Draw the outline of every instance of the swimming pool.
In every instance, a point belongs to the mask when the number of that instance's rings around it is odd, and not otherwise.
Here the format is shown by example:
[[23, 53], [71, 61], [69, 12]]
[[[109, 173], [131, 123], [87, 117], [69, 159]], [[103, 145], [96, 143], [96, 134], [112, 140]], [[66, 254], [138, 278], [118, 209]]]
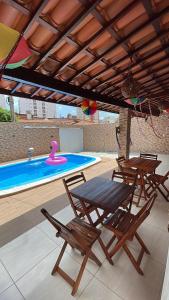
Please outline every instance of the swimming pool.
[[0, 166], [0, 196], [11, 194], [16, 192], [40, 185], [60, 178], [70, 174], [88, 167], [100, 161], [101, 159], [97, 157], [90, 156], [77, 154], [72, 154], [68, 153], [66, 154], [58, 156], [63, 156], [67, 158], [68, 161], [64, 164], [59, 165], [55, 166], [46, 165], [45, 161], [47, 157], [33, 159], [30, 161], [27, 160], [20, 162]]

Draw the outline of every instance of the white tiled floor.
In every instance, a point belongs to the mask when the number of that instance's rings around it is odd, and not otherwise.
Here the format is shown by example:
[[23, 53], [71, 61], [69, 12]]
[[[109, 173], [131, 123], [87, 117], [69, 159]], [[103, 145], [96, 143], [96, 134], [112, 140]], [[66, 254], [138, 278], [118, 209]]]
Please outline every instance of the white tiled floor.
[[[151, 300], [160, 300], [161, 289], [164, 275], [169, 241], [169, 235], [167, 231], [168, 213], [168, 204], [160, 195], [153, 208], [152, 213], [139, 230], [143, 238], [151, 252], [151, 256], [145, 255], [141, 265], [144, 272], [144, 276], [140, 276], [133, 267], [124, 252], [122, 250], [113, 258], [114, 264], [113, 266], [108, 263], [98, 244], [94, 245], [93, 250], [102, 262], [102, 266], [100, 268], [90, 261], [88, 263], [78, 291], [75, 297], [71, 297], [71, 287], [57, 274], [52, 277], [50, 273], [55, 262], [63, 242], [55, 237], [55, 231], [49, 223], [45, 221], [30, 230], [4, 246], [0, 250], [0, 300], [63, 300], [77, 299], [84, 300]], [[69, 248], [67, 249], [62, 262], [62, 266], [71, 276], [75, 277], [80, 267], [80, 263], [82, 259], [81, 255]], [[57, 218], [64, 223], [68, 222], [73, 216], [70, 206], [56, 214]], [[137, 254], [138, 250], [138, 246], [134, 240], [130, 245], [132, 251]], [[103, 229], [102, 235], [105, 240], [109, 233]], [[166, 169], [166, 165], [164, 162], [164, 169]], [[163, 168], [159, 168], [162, 173]]]

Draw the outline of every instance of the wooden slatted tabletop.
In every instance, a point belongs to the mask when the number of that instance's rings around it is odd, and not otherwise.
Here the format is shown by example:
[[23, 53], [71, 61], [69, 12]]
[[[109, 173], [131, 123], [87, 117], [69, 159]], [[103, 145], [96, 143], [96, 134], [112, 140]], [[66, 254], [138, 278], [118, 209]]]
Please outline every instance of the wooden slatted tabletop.
[[101, 177], [96, 177], [75, 188], [71, 190], [71, 195], [76, 198], [80, 200], [84, 201], [97, 207], [108, 211], [113, 212], [125, 201], [133, 190], [133, 187], [130, 186], [124, 183], [121, 183], [117, 182]]
[[137, 169], [141, 170], [146, 173], [153, 173], [158, 166], [160, 165], [161, 161], [159, 160], [146, 159], [138, 157], [134, 157], [130, 159], [129, 159], [124, 162], [125, 167], [137, 168]]

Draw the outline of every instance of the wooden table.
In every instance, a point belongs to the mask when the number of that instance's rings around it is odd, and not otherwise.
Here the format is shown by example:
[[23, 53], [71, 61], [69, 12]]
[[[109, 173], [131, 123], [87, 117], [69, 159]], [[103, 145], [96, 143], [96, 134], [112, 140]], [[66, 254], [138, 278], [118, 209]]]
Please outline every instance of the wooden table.
[[[71, 190], [71, 195], [76, 198], [82, 201], [84, 201], [98, 208], [99, 208], [103, 209], [105, 213], [100, 217], [103, 219], [103, 215], [106, 215], [115, 211], [129, 196], [133, 191], [133, 187], [126, 184], [117, 182], [101, 177], [96, 177], [92, 179], [75, 188]], [[96, 225], [102, 220], [98, 219]]]
[[[140, 193], [139, 193], [137, 205], [139, 205], [140, 200], [142, 196], [143, 193], [146, 201], [148, 197], [148, 195], [145, 188], [145, 181], [147, 184], [147, 180], [144, 180], [144, 178], [147, 174], [151, 174], [155, 172], [156, 168], [160, 165], [161, 161], [160, 160], [156, 160], [148, 159], [138, 157], [134, 157], [132, 158], [127, 160], [123, 163], [124, 167], [131, 168], [137, 168], [140, 176], [140, 183], [141, 181], [140, 187], [141, 185]], [[151, 181], [150, 184], [151, 186]]]
[[150, 174], [154, 172], [156, 168], [160, 165], [161, 161], [160, 160], [156, 160], [146, 159], [138, 157], [133, 157], [133, 158], [126, 160], [124, 164], [128, 167], [135, 168], [147, 174]]

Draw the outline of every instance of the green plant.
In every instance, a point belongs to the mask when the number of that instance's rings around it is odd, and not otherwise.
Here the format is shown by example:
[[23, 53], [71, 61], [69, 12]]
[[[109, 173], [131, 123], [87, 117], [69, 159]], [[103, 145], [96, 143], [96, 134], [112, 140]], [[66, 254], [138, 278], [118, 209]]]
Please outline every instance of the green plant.
[[7, 110], [0, 107], [0, 122], [11, 122], [11, 116], [10, 111]]

